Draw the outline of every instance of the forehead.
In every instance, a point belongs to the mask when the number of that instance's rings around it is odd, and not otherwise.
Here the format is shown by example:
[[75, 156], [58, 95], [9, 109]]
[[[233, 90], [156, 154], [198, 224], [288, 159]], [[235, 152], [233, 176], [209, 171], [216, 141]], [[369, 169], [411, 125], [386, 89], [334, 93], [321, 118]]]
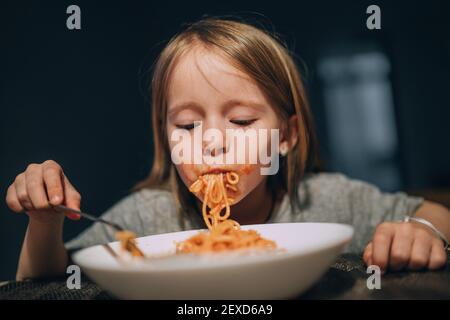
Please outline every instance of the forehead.
[[267, 103], [265, 96], [252, 78], [234, 66], [218, 52], [200, 47], [195, 47], [183, 54], [176, 63], [170, 77], [167, 95], [168, 106], [170, 107], [188, 101], [194, 101], [202, 105], [210, 105], [216, 103], [222, 103], [228, 100], [245, 100], [250, 98], [261, 103]]

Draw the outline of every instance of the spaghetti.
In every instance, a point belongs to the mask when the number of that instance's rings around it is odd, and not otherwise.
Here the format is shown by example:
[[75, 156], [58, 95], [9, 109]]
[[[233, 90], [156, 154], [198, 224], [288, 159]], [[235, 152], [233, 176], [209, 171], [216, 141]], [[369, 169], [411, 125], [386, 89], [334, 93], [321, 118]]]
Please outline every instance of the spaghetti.
[[122, 231], [120, 231], [116, 233], [116, 237], [120, 242], [122, 250], [129, 252], [132, 256], [137, 257], [144, 257], [143, 253], [138, 247], [135, 240], [136, 236], [133, 232], [126, 230]]
[[235, 199], [228, 197], [228, 191], [237, 192], [237, 185], [239, 181], [239, 175], [234, 172], [227, 172], [216, 174], [208, 174], [200, 176], [190, 187], [189, 190], [194, 193], [199, 195], [203, 195], [202, 214], [209, 231], [199, 233], [182, 242], [177, 243], [176, 253], [199, 253], [225, 251], [249, 248], [272, 249], [276, 248], [276, 242], [262, 238], [258, 232], [254, 230], [242, 230], [238, 222], [229, 218], [230, 216], [230, 206]]

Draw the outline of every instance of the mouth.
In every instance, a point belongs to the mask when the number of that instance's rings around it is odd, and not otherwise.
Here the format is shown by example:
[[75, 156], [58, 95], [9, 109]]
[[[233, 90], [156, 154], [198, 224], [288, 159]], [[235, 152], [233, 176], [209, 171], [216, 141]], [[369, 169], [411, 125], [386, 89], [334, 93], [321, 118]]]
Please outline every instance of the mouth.
[[213, 174], [218, 174], [222, 173], [224, 174], [231, 171], [231, 170], [219, 168], [212, 168], [214, 169], [210, 169], [203, 172], [202, 175]]
[[217, 174], [221, 174], [219, 173], [225, 174], [232, 171], [236, 172], [236, 170], [234, 170], [228, 167], [220, 166], [222, 167], [210, 167], [205, 170], [202, 170], [200, 175]]
[[253, 165], [243, 165], [239, 166], [234, 165], [230, 166], [213, 166], [215, 167], [208, 166], [199, 170], [195, 170], [197, 177], [204, 175], [211, 174], [221, 174], [219, 173], [225, 174], [230, 172], [234, 172], [241, 176], [242, 175], [247, 175], [251, 173], [253, 169]]

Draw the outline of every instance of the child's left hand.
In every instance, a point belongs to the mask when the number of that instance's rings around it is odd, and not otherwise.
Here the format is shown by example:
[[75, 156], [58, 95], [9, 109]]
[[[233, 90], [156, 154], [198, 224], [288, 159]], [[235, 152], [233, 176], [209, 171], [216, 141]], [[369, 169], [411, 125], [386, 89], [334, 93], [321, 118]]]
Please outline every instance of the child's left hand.
[[435, 270], [444, 266], [447, 259], [447, 255], [442, 240], [437, 237], [433, 232], [426, 227], [416, 223], [396, 222], [384, 222], [377, 226], [375, 233], [371, 242], [366, 246], [363, 257], [364, 260], [367, 265], [378, 265], [383, 273], [388, 269], [393, 271], [397, 271], [406, 268], [413, 270], [417, 270], [427, 268], [431, 270]]

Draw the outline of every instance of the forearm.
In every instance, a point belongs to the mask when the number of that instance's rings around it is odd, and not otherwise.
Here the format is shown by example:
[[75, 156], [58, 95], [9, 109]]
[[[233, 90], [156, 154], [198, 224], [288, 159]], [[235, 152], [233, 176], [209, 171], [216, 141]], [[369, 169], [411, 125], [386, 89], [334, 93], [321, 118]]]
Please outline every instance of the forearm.
[[429, 201], [425, 201], [423, 205], [415, 212], [415, 217], [419, 217], [425, 219], [433, 224], [439, 231], [443, 233], [448, 240], [450, 240], [450, 211], [445, 207], [439, 204]]
[[68, 261], [68, 255], [64, 245], [62, 237], [63, 221], [56, 223], [51, 223], [47, 224], [30, 220], [26, 233], [21, 252], [18, 267], [16, 278], [18, 280], [23, 280], [29, 278], [36, 278], [48, 276], [56, 276], [64, 274]]

